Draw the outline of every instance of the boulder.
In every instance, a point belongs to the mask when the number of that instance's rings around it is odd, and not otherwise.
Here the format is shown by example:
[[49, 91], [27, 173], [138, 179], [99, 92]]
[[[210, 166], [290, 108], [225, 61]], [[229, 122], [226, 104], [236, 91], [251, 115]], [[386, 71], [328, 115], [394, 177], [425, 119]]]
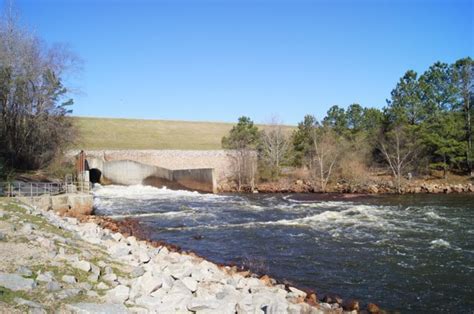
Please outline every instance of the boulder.
[[380, 313], [380, 309], [377, 305], [373, 303], [369, 303], [367, 306], [367, 312], [371, 314], [376, 314]]
[[220, 304], [216, 299], [208, 298], [204, 299], [200, 298], [192, 298], [187, 307], [188, 310], [191, 311], [195, 312], [208, 310], [217, 309], [219, 308]]
[[130, 247], [125, 244], [117, 244], [112, 246], [107, 249], [112, 256], [113, 257], [121, 257], [129, 255], [131, 251]]
[[28, 235], [32, 233], [35, 228], [36, 230], [36, 226], [33, 225], [29, 223], [24, 223], [20, 231], [25, 234]]
[[1, 273], [0, 274], [0, 286], [1, 286], [14, 291], [29, 291], [36, 287], [36, 282], [32, 279], [23, 278], [23, 277], [17, 274]]
[[359, 306], [359, 302], [358, 300], [350, 299], [343, 302], [342, 306], [344, 311], [359, 311], [360, 307]]
[[192, 300], [192, 296], [190, 292], [188, 293], [173, 292], [172, 294], [171, 292], [162, 297], [162, 303], [155, 309], [159, 313], [165, 313], [170, 312], [170, 313], [187, 310], [187, 304]]
[[99, 290], [106, 290], [110, 288], [108, 285], [103, 282], [101, 282], [95, 287]]
[[22, 276], [29, 277], [33, 275], [33, 272], [28, 268], [24, 266], [21, 266], [16, 269], [16, 273]]
[[336, 295], [328, 294], [329, 295], [325, 295], [322, 299], [322, 302], [331, 304], [335, 303], [340, 304], [344, 303], [343, 302], [342, 298]]
[[266, 313], [287, 313], [288, 311], [288, 304], [287, 302], [283, 302], [279, 300], [274, 300], [276, 301], [272, 301], [268, 306], [264, 307], [265, 314]]
[[151, 294], [153, 292], [162, 287], [164, 281], [163, 277], [156, 276], [156, 277], [150, 272], [146, 272], [143, 276], [139, 277], [135, 284], [139, 289], [142, 295], [146, 296]]
[[181, 282], [192, 292], [195, 292], [197, 289], [197, 281], [190, 277], [186, 277], [182, 279], [181, 278]]
[[[21, 306], [28, 306], [29, 308], [36, 309], [43, 309], [42, 305], [36, 302], [28, 300], [24, 300], [26, 299], [16, 297], [15, 299], [14, 297], [14, 302]], [[31, 310], [30, 311], [31, 313]]]
[[274, 281], [267, 275], [265, 275], [261, 277], [260, 280], [265, 285], [269, 287], [273, 285]]
[[93, 283], [98, 282], [99, 276], [99, 274], [97, 273], [91, 273], [88, 277], [88, 281], [93, 282]]
[[126, 301], [129, 298], [130, 288], [126, 286], [122, 285], [118, 285], [118, 286], [108, 291], [106, 295], [107, 300], [112, 303], [122, 303]]
[[142, 267], [134, 267], [132, 271], [131, 270], [130, 275], [132, 278], [136, 278], [141, 276], [145, 273], [145, 269]]
[[81, 290], [76, 288], [73, 288], [69, 289], [64, 289], [59, 291], [56, 296], [57, 296], [58, 299], [64, 299], [74, 297], [80, 294], [81, 294]]
[[88, 272], [91, 270], [91, 264], [89, 262], [85, 261], [77, 261], [72, 264], [72, 267], [83, 271]]
[[71, 312], [77, 314], [102, 314], [106, 313], [123, 314], [129, 313], [126, 307], [122, 304], [114, 304], [106, 303], [102, 304], [88, 303], [78, 303], [74, 304], [70, 304], [66, 305], [66, 309]]
[[306, 298], [307, 294], [307, 293], [294, 287], [289, 287], [290, 292], [291, 292], [297, 297], [299, 297]]
[[69, 275], [65, 275], [63, 276], [62, 277], [62, 281], [68, 283], [73, 284], [77, 282], [76, 278], [73, 276]]
[[152, 310], [156, 308], [161, 305], [161, 299], [150, 296], [142, 296], [135, 299], [135, 304], [142, 306], [148, 309]]
[[190, 276], [193, 265], [189, 265], [190, 263], [191, 262], [186, 262], [184, 263], [179, 263], [171, 265], [167, 268], [167, 270], [172, 277], [176, 279], [178, 279]]
[[46, 288], [47, 291], [52, 292], [61, 290], [62, 286], [58, 283], [55, 281], [51, 281], [47, 283]]
[[45, 272], [47, 273], [42, 273], [37, 276], [36, 280], [40, 282], [51, 282], [53, 280], [54, 276], [55, 275], [51, 272]]
[[113, 282], [117, 280], [117, 276], [113, 273], [109, 273], [101, 277], [102, 279], [103, 280], [107, 282]]
[[122, 240], [123, 239], [124, 239], [123, 235], [119, 233], [112, 233], [111, 236], [114, 240], [118, 242]]

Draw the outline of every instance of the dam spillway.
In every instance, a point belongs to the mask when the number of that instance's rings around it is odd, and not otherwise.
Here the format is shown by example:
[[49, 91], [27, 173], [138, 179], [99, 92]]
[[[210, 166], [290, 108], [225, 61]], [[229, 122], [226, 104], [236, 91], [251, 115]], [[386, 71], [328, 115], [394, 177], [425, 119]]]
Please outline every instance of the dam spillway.
[[[156, 187], [166, 187], [172, 189], [181, 189], [192, 190], [209, 193], [217, 193], [218, 189], [216, 174], [216, 170], [212, 167], [196, 167], [196, 163], [188, 168], [184, 167], [181, 169], [170, 169], [158, 165], [164, 159], [162, 151], [157, 157], [155, 151], [90, 151], [84, 152], [84, 170], [89, 171], [89, 177], [91, 182], [96, 183], [107, 183], [123, 185], [148, 185]], [[78, 156], [80, 154], [75, 154], [71, 153], [71, 155]]]

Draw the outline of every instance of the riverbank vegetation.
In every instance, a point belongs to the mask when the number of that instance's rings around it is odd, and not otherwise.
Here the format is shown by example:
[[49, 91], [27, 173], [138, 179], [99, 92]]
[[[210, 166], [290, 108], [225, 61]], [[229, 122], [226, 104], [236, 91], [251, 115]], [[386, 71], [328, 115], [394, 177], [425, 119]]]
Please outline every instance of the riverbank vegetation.
[[[258, 131], [249, 117], [241, 117], [228, 136], [223, 138], [223, 147], [240, 151], [256, 150], [258, 154], [259, 166], [258, 178], [260, 182], [280, 180], [285, 172], [290, 173], [297, 178], [310, 180], [317, 191], [326, 191], [329, 183], [343, 183], [350, 186], [363, 183], [382, 169], [386, 169], [394, 179], [389, 181], [400, 194], [404, 182], [416, 178], [441, 174], [444, 179], [448, 179], [448, 174], [474, 176], [473, 122], [474, 112], [474, 61], [468, 57], [449, 64], [436, 62], [420, 75], [412, 70], [407, 71], [394, 88], [386, 106], [381, 109], [365, 107], [358, 104], [352, 104], [345, 108], [338, 106], [331, 107], [324, 118], [318, 120], [314, 115], [306, 115], [293, 132], [285, 132], [281, 123], [275, 122]], [[242, 185], [253, 187], [254, 175], [243, 167], [237, 167], [238, 189], [242, 189]], [[248, 181], [242, 182], [241, 177], [248, 177]], [[238, 163], [245, 164], [245, 160]]]
[[70, 98], [70, 89], [65, 86], [67, 75], [77, 70], [78, 60], [65, 46], [59, 45], [49, 46], [27, 29], [23, 28], [11, 10], [1, 20], [0, 29], [0, 176], [6, 177], [13, 169], [24, 170], [35, 170], [49, 166], [67, 146], [74, 142], [76, 135], [72, 122], [68, 116], [71, 112], [70, 107], [74, 101]]

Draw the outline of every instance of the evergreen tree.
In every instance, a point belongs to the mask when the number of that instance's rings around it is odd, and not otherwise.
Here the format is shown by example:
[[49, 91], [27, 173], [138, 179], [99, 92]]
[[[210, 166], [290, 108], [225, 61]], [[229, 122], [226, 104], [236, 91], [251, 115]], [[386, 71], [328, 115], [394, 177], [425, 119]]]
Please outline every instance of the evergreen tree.
[[333, 105], [328, 111], [325, 118], [323, 120], [323, 125], [326, 126], [330, 127], [339, 135], [344, 135], [347, 133], [348, 129], [348, 122], [346, 113], [344, 109], [336, 105]]
[[227, 137], [225, 135], [222, 139], [222, 147], [226, 149], [256, 149], [259, 142], [259, 131], [257, 126], [255, 126], [253, 121], [249, 117], [243, 116], [238, 119], [237, 125], [233, 126]]
[[314, 128], [318, 126], [319, 124], [316, 119], [313, 115], [306, 115], [303, 121], [299, 123], [297, 129], [293, 132], [292, 136], [293, 154], [293, 165], [300, 167], [305, 164], [305, 156], [308, 154], [312, 147], [312, 143], [311, 136]]
[[407, 124], [413, 126], [419, 125], [424, 119], [426, 114], [425, 113], [422, 102], [421, 90], [420, 90], [416, 72], [409, 69], [397, 84], [395, 88], [391, 93], [391, 100], [387, 101], [388, 105], [385, 112], [387, 121], [388, 124], [394, 126]]
[[474, 162], [474, 153], [473, 140], [474, 136], [473, 132], [474, 116], [474, 61], [469, 57], [462, 59], [455, 62], [453, 66], [453, 81], [456, 87], [457, 96], [457, 100], [454, 107], [454, 110], [461, 112], [464, 118], [464, 142], [466, 143], [465, 154], [466, 166], [471, 176], [474, 176], [474, 170], [473, 166]]

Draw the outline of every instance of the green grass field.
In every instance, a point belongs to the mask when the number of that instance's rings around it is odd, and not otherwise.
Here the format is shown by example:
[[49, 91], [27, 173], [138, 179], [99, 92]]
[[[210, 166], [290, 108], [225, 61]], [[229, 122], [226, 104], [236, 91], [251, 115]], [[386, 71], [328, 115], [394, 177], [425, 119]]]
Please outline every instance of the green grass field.
[[222, 137], [226, 135], [234, 124], [229, 123], [199, 122], [156, 120], [123, 119], [106, 118], [73, 117], [74, 123], [79, 131], [79, 139], [76, 148], [85, 149], [193, 149], [197, 150], [220, 149]]
[[[209, 122], [176, 121], [166, 120], [150, 120], [84, 117], [73, 117], [74, 122], [79, 132], [79, 139], [75, 147], [79, 149], [175, 149], [204, 150], [221, 149], [221, 138], [227, 134], [235, 123]], [[284, 127], [290, 132], [294, 127], [289, 126]], [[265, 126], [259, 125], [260, 130]]]

